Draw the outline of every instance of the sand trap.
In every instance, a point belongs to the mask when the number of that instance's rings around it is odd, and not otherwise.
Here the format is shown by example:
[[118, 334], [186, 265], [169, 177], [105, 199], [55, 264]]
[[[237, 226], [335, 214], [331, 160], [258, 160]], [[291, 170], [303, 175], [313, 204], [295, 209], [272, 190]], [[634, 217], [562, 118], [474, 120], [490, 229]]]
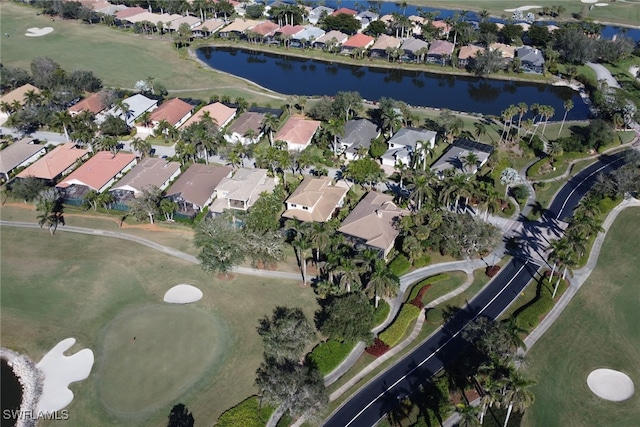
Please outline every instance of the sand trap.
[[202, 291], [196, 287], [191, 285], [185, 284], [180, 284], [173, 287], [166, 292], [164, 296], [164, 301], [170, 303], [184, 304], [189, 303], [195, 302], [201, 299], [203, 295]]
[[600, 0], [581, 0], [582, 3], [590, 4], [594, 4], [598, 2]]
[[42, 28], [36, 27], [31, 27], [33, 28], [28, 28], [26, 34], [25, 32], [25, 36], [30, 37], [38, 37], [43, 36], [50, 33], [54, 31], [55, 30], [51, 27], [46, 27]]
[[36, 366], [42, 373], [44, 377], [44, 382], [41, 396], [38, 403], [38, 412], [54, 412], [62, 409], [72, 402], [74, 396], [72, 391], [67, 387], [70, 383], [86, 379], [89, 375], [94, 362], [94, 357], [93, 352], [89, 349], [84, 349], [70, 356], [65, 356], [63, 353], [73, 346], [76, 342], [75, 338], [67, 338], [56, 345], [53, 349], [48, 352]]
[[523, 6], [516, 8], [510, 9], [506, 9], [503, 11], [508, 12], [525, 11], [540, 8], [542, 8], [542, 6], [530, 5], [525, 5], [527, 6]]
[[629, 376], [619, 371], [608, 369], [597, 369], [588, 374], [587, 383], [592, 392], [603, 399], [616, 402], [623, 401], [633, 396], [634, 392], [634, 385]]
[[608, 4], [606, 3], [596, 3], [595, 6], [600, 7], [608, 6]]
[[640, 69], [640, 66], [631, 66], [629, 69], [629, 73], [634, 77], [637, 79], [640, 79], [640, 77], [636, 77], [639, 75], [637, 74]]

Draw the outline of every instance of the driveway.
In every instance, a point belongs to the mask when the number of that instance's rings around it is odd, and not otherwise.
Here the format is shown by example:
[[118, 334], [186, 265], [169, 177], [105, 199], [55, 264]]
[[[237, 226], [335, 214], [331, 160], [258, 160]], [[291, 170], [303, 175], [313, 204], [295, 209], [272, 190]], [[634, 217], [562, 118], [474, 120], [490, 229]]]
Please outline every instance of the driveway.
[[622, 88], [617, 81], [609, 71], [607, 68], [600, 64], [599, 64], [589, 62], [585, 64], [595, 71], [598, 81], [605, 80], [610, 88]]

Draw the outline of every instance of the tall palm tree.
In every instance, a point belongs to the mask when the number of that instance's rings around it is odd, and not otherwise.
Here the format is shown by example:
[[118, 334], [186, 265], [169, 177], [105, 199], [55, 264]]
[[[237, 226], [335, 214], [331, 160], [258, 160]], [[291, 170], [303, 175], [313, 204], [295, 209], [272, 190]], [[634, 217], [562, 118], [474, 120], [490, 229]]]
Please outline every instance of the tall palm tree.
[[519, 412], [523, 412], [527, 408], [534, 403], [535, 398], [529, 387], [535, 384], [535, 382], [526, 378], [517, 371], [514, 371], [510, 377], [506, 381], [505, 386], [505, 390], [501, 404], [507, 407], [507, 413], [503, 427], [507, 426], [512, 410], [515, 409]]
[[487, 132], [486, 125], [481, 122], [476, 122], [475, 124], [474, 122], [475, 134], [476, 138], [480, 139], [481, 136], [487, 135]]
[[267, 133], [269, 136], [270, 145], [273, 145], [274, 142], [273, 137], [273, 132], [277, 129], [279, 122], [278, 118], [274, 114], [267, 113], [264, 117], [262, 122], [262, 126], [263, 132]]
[[568, 112], [572, 109], [573, 109], [574, 105], [573, 101], [570, 99], [565, 100], [565, 101], [563, 105], [564, 109], [564, 113], [563, 118], [560, 129], [559, 128], [558, 137], [559, 137], [562, 131]]
[[367, 285], [366, 291], [369, 298], [375, 298], [375, 307], [378, 308], [380, 297], [386, 297], [390, 298], [396, 296], [399, 288], [399, 279], [387, 266], [384, 260], [378, 259], [375, 263]]
[[33, 89], [25, 92], [24, 97], [24, 102], [27, 107], [31, 107], [36, 106], [42, 101], [42, 96], [34, 90]]
[[323, 125], [324, 130], [331, 136], [333, 140], [332, 145], [334, 155], [337, 155], [338, 151], [338, 137], [343, 136], [345, 131], [344, 128], [345, 124], [341, 120], [336, 118], [332, 118], [327, 121]]
[[402, 114], [395, 108], [390, 106], [389, 108], [386, 108], [381, 112], [383, 129], [387, 129], [389, 133], [389, 137], [393, 136], [396, 128], [401, 126], [402, 122]]
[[355, 285], [359, 288], [362, 286], [361, 275], [362, 270], [353, 258], [342, 258], [338, 267], [337, 271], [339, 275], [339, 286], [343, 292], [349, 293], [353, 290], [351, 286]]
[[132, 148], [140, 153], [140, 157], [144, 157], [146, 155], [150, 154], [152, 147], [151, 143], [138, 137], [136, 137], [130, 142], [131, 148]]
[[69, 132], [69, 127], [73, 124], [73, 119], [66, 109], [62, 111], [56, 112], [53, 115], [51, 125], [54, 127], [59, 127], [63, 129], [65, 137], [67, 142], [70, 141]]
[[519, 118], [518, 123], [518, 138], [520, 135], [520, 129], [522, 121], [523, 116], [528, 112], [528, 105], [523, 102], [519, 102], [517, 106], [518, 114]]
[[409, 198], [417, 205], [417, 211], [420, 211], [425, 202], [434, 198], [435, 194], [435, 187], [434, 189], [432, 174], [426, 171], [419, 171], [413, 177], [412, 182], [407, 185], [407, 189], [410, 191]]
[[331, 235], [333, 231], [329, 225], [325, 223], [314, 222], [311, 226], [309, 232], [309, 240], [315, 249], [314, 259], [316, 263], [319, 261], [321, 252], [325, 250], [329, 246], [331, 239]]
[[592, 194], [587, 194], [578, 204], [574, 211], [574, 216], [583, 214], [585, 216], [593, 218], [599, 215], [601, 211], [599, 200]]
[[477, 169], [479, 161], [477, 154], [476, 154], [472, 151], [470, 151], [462, 160], [463, 164], [463, 168], [470, 174], [473, 174]]
[[414, 164], [413, 165], [414, 168], [418, 166], [418, 163], [422, 163], [422, 169], [426, 171], [427, 161], [427, 156], [433, 159], [433, 149], [428, 141], [417, 140], [416, 143], [416, 147], [415, 154], [412, 159]]
[[477, 427], [481, 425], [479, 418], [480, 408], [476, 406], [469, 405], [469, 404], [460, 403], [455, 406], [455, 411], [459, 414], [460, 420], [457, 425], [460, 427]]

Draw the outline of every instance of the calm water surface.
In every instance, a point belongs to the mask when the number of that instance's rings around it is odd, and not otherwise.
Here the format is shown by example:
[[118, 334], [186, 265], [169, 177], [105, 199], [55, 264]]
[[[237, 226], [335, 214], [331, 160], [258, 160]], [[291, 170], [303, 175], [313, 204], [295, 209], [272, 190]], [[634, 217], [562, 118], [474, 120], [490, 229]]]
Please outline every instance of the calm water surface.
[[3, 427], [15, 426], [15, 421], [6, 419], [1, 416], [5, 410], [18, 410], [21, 404], [22, 392], [21, 386], [12, 369], [4, 359], [1, 359], [0, 374], [0, 384], [1, 388], [0, 393], [1, 401], [0, 424]]
[[590, 115], [587, 107], [576, 92], [568, 88], [533, 83], [502, 80], [482, 79], [470, 76], [454, 76], [412, 71], [367, 67], [365, 59], [362, 66], [331, 63], [311, 59], [288, 57], [236, 48], [206, 47], [197, 49], [197, 57], [213, 68], [242, 77], [279, 93], [312, 96], [327, 95], [332, 96], [341, 91], [357, 91], [366, 99], [374, 101], [386, 96], [413, 105], [498, 115], [510, 105], [524, 102], [530, 105], [534, 103], [553, 106], [556, 114], [551, 120], [561, 120], [564, 113], [563, 105], [565, 100], [572, 99], [575, 107], [568, 114], [567, 119], [586, 119]]

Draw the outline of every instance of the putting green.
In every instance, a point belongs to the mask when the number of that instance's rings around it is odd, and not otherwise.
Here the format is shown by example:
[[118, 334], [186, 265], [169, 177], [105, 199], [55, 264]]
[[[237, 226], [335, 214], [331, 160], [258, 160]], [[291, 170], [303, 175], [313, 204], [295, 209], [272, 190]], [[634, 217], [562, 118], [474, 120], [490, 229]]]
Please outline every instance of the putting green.
[[231, 337], [230, 333], [221, 321], [213, 315], [193, 306], [155, 305], [137, 307], [124, 311], [106, 326], [102, 341], [102, 348], [98, 349], [96, 364], [98, 394], [106, 409], [120, 415], [144, 415], [161, 407], [168, 407], [199, 380], [210, 377], [216, 373], [224, 361]]

